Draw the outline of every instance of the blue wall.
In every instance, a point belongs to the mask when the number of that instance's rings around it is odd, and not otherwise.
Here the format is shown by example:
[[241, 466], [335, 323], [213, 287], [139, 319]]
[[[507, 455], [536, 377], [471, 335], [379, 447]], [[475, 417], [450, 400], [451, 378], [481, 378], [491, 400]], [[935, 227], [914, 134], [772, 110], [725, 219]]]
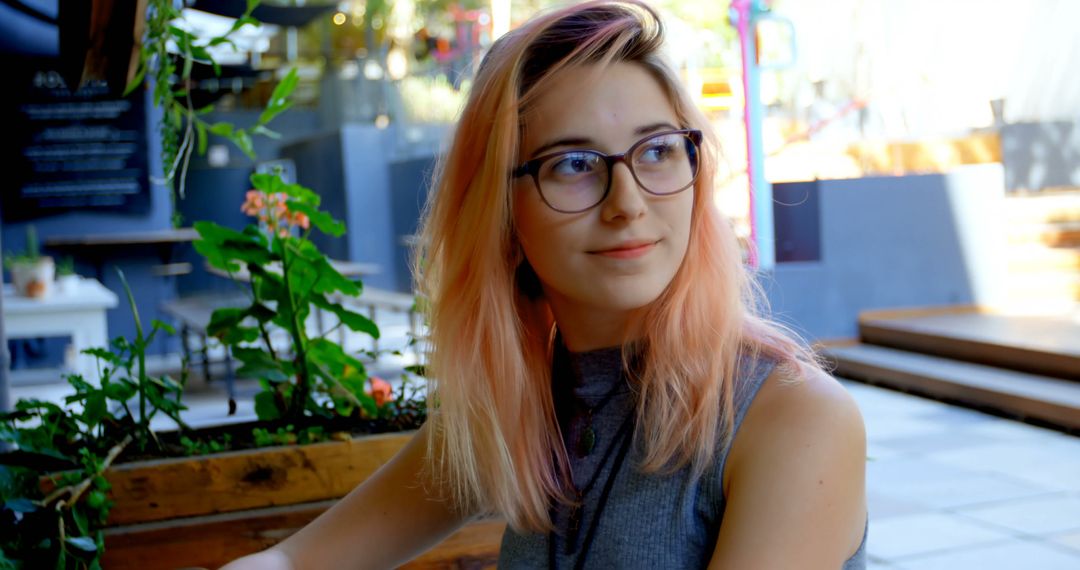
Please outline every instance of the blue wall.
[[[2, 243], [5, 252], [24, 251], [26, 227], [31, 224], [35, 225], [42, 244], [50, 237], [64, 235], [124, 233], [171, 229], [172, 208], [168, 188], [153, 181], [161, 176], [161, 146], [156, 127], [161, 112], [152, 105], [150, 90], [145, 90], [147, 114], [146, 145], [151, 176], [150, 191], [150, 209], [146, 214], [134, 215], [105, 212], [72, 212], [25, 221], [2, 223]], [[107, 312], [109, 337], [124, 336], [133, 337], [135, 329], [130, 310], [114, 267], [123, 270], [134, 292], [140, 315], [148, 323], [151, 318], [162, 318], [158, 311], [159, 304], [172, 297], [175, 287], [171, 279], [151, 275], [151, 267], [160, 263], [156, 250], [134, 247], [116, 251], [116, 259], [110, 259], [101, 276], [104, 285], [117, 294], [121, 299], [118, 307]], [[84, 276], [97, 277], [95, 267], [75, 256], [76, 271]], [[171, 340], [163, 338], [151, 351], [164, 352]], [[56, 254], [45, 249], [46, 254]]]
[[[776, 211], [784, 210], [783, 217], [817, 216], [820, 244], [818, 261], [778, 263], [773, 272], [760, 276], [775, 317], [812, 339], [855, 338], [858, 312], [871, 309], [964, 304], [991, 304], [1000, 299], [1004, 264], [1001, 254], [1004, 180], [1001, 164], [965, 166], [947, 174], [815, 181], [816, 190], [816, 200], [807, 200], [800, 215], [791, 211], [801, 206], [775, 206]], [[777, 227], [777, 244], [792, 238], [786, 227]], [[776, 185], [782, 195], [792, 195], [783, 183]]]
[[319, 134], [283, 148], [282, 155], [296, 161], [298, 181], [321, 195], [324, 209], [345, 222], [346, 234], [341, 238], [332, 238], [316, 234], [313, 241], [331, 257], [375, 264], [381, 268], [379, 272], [363, 279], [369, 286], [398, 291], [411, 291], [412, 285], [408, 262], [410, 254], [407, 239], [413, 235], [427, 194], [428, 183], [437, 155], [437, 149], [447, 132], [446, 126], [391, 126], [383, 130], [369, 125], [345, 125], [337, 131]]

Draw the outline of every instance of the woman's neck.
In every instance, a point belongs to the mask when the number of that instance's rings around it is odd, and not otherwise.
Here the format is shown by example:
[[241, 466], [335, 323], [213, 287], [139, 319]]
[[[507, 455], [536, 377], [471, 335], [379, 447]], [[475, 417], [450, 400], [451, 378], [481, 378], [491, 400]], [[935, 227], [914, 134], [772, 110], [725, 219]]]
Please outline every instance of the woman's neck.
[[550, 300], [550, 306], [565, 347], [571, 352], [579, 353], [604, 348], [619, 346], [625, 342], [629, 321], [629, 312], [596, 310]]

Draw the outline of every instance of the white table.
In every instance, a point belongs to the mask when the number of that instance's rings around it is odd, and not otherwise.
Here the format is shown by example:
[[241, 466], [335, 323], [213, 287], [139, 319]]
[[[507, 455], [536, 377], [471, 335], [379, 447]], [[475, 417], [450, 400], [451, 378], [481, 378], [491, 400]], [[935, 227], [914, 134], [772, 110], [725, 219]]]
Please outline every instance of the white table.
[[71, 347], [65, 354], [65, 368], [74, 373], [82, 374], [87, 381], [93, 382], [97, 381], [97, 366], [94, 357], [80, 353], [83, 349], [95, 347], [108, 347], [109, 341], [106, 317], [106, 310], [118, 306], [118, 296], [94, 279], [83, 278], [70, 290], [61, 292], [55, 285], [50, 295], [41, 299], [16, 296], [10, 285], [4, 284], [3, 313], [5, 333], [9, 339], [57, 336], [70, 336], [72, 340]]

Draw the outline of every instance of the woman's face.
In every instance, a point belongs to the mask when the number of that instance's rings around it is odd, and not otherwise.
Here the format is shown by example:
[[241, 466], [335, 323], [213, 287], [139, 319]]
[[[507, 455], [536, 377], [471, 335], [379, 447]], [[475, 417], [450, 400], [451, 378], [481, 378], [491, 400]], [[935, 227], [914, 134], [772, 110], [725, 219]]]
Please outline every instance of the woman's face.
[[[531, 176], [516, 177], [514, 192], [514, 221], [525, 255], [539, 277], [557, 319], [565, 330], [564, 320], [579, 320], [583, 327], [620, 317], [657, 299], [672, 280], [686, 253], [690, 230], [694, 188], [666, 196], [651, 195], [640, 188], [625, 163], [616, 163], [611, 174], [610, 191], [600, 204], [583, 212], [571, 214], [555, 211], [543, 201]], [[567, 150], [594, 150], [609, 154], [622, 153], [650, 134], [683, 128], [660, 83], [641, 65], [618, 62], [606, 68], [586, 67], [564, 71], [539, 98], [534, 112], [528, 114], [519, 164], [542, 155]]]

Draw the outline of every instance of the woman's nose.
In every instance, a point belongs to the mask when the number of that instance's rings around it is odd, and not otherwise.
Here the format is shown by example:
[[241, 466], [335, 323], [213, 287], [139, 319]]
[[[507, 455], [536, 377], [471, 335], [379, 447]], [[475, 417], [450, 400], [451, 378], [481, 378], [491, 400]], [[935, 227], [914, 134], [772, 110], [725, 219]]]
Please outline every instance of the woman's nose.
[[636, 219], [644, 215], [647, 207], [645, 194], [638, 184], [627, 165], [622, 162], [618, 162], [612, 167], [609, 193], [601, 205], [602, 216], [605, 221], [613, 221], [621, 219], [630, 220]]

